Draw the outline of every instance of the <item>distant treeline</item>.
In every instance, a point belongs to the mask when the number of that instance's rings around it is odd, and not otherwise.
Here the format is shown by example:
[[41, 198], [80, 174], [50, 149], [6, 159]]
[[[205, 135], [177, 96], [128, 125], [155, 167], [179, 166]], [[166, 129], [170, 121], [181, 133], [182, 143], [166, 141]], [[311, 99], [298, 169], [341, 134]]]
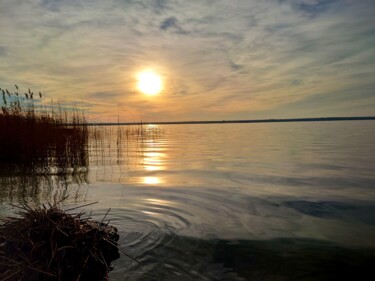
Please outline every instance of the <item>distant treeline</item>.
[[177, 124], [175, 125], [182, 124], [213, 124], [236, 123], [266, 123], [289, 122], [310, 122], [333, 121], [354, 121], [371, 120], [375, 120], [375, 116], [366, 116], [362, 117], [330, 117], [308, 118], [304, 118], [282, 119], [267, 119], [245, 120], [225, 120], [203, 121], [176, 121], [154, 122], [133, 122], [111, 123], [87, 123], [84, 125], [91, 126], [103, 126], [126, 125], [170, 125]]

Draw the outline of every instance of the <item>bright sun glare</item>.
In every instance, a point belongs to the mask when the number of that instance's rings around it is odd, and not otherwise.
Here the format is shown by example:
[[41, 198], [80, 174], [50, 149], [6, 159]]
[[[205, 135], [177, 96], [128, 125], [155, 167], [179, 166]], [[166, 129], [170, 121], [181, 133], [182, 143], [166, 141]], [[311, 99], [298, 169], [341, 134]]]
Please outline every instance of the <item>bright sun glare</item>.
[[138, 80], [137, 86], [138, 90], [147, 95], [155, 95], [159, 93], [162, 89], [163, 85], [161, 77], [158, 74], [151, 70], [141, 71], [137, 76], [137, 80]]

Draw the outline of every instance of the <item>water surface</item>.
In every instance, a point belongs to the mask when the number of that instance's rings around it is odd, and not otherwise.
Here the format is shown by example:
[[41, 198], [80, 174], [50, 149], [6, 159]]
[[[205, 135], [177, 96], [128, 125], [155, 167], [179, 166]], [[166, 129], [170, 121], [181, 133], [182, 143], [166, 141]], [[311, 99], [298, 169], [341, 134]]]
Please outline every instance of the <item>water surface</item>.
[[[1, 208], [4, 214], [13, 211], [7, 203], [19, 200], [44, 202], [51, 197], [72, 194], [65, 203], [67, 207], [76, 204], [98, 201], [92, 208], [94, 217], [100, 220], [111, 207], [109, 219], [119, 230], [122, 249], [138, 260], [140, 265], [123, 255], [115, 263], [110, 280], [343, 280], [346, 276], [357, 280], [368, 271], [375, 260], [375, 143], [375, 121], [352, 121], [345, 122], [268, 123], [254, 124], [176, 125], [148, 126], [149, 135], [129, 137], [115, 127], [102, 127], [97, 130], [104, 130], [105, 140], [91, 140], [89, 148], [90, 155], [88, 171], [65, 178], [38, 176], [29, 177], [30, 184], [22, 177], [2, 177]], [[31, 186], [26, 190], [18, 185]]]

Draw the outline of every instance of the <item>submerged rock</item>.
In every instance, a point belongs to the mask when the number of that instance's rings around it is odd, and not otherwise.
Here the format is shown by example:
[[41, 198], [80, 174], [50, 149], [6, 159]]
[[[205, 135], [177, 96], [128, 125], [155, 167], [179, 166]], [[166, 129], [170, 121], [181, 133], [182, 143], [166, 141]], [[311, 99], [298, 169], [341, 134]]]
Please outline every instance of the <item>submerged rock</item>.
[[0, 225], [0, 275], [7, 280], [103, 280], [110, 269], [110, 263], [119, 257], [118, 245], [119, 235], [116, 228], [104, 223], [82, 218], [83, 213], [69, 214], [54, 205], [44, 206], [34, 209], [28, 206], [21, 206], [20, 217], [6, 219], [4, 224]]

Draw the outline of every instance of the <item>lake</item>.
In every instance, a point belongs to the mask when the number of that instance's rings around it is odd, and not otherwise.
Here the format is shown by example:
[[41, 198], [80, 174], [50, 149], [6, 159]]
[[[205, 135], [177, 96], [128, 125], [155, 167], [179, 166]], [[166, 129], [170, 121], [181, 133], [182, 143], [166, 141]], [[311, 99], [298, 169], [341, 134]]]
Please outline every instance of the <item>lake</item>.
[[109, 280], [345, 280], [363, 280], [366, 273], [371, 272], [375, 257], [375, 121], [341, 121], [334, 122], [259, 123], [245, 124], [154, 125], [144, 126], [147, 134], [140, 136], [125, 135], [126, 126], [95, 127], [105, 138], [91, 139], [89, 146], [89, 166], [81, 172], [65, 177], [51, 174], [0, 176], [0, 209], [3, 216], [14, 213], [14, 208], [8, 203], [27, 202], [42, 203], [69, 193], [69, 197], [64, 203], [65, 208], [95, 202], [99, 202], [83, 209], [93, 212], [92, 216], [99, 221], [111, 207], [107, 219], [119, 229], [121, 249], [141, 263], [135, 262], [124, 254], [116, 261]]

